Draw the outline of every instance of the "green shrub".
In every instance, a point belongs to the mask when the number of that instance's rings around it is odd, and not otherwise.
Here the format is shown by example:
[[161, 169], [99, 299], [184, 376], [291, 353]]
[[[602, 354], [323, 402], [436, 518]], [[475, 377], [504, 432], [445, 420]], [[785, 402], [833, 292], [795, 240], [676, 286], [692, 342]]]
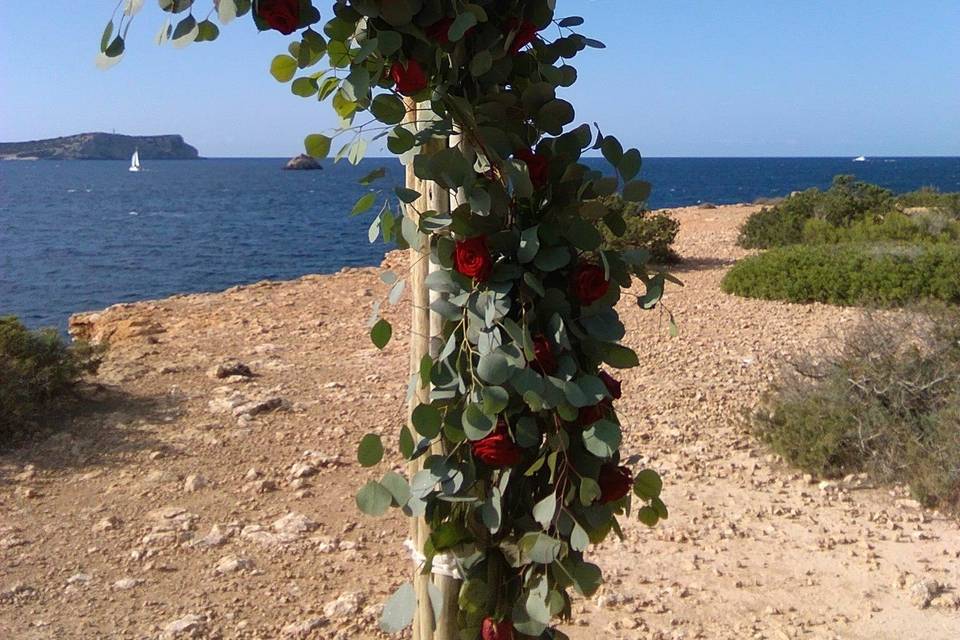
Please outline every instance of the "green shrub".
[[55, 329], [29, 331], [15, 316], [0, 317], [0, 442], [7, 440], [17, 432], [32, 427], [43, 412], [71, 393], [82, 374], [95, 371], [99, 363], [97, 351], [81, 343], [69, 346]]
[[902, 194], [896, 198], [897, 205], [902, 208], [925, 208], [935, 210], [954, 219], [960, 219], [960, 193], [942, 193], [934, 187], [924, 187], [919, 190]]
[[955, 242], [960, 240], [960, 221], [953, 221], [941, 214], [929, 213], [907, 215], [898, 211], [893, 211], [883, 215], [880, 219], [866, 219], [857, 221], [848, 226], [835, 226], [819, 218], [808, 219], [803, 226], [802, 235], [802, 242], [806, 244], [821, 244], [845, 242], [874, 242], [885, 241], [918, 242], [926, 241], [939, 242]]
[[785, 374], [766, 397], [766, 408], [752, 415], [752, 426], [756, 434], [789, 462], [815, 474], [828, 477], [866, 471], [878, 481], [908, 484], [916, 498], [927, 504], [960, 509], [960, 310], [934, 306], [919, 313], [870, 315], [847, 338], [838, 352], [816, 362], [807, 360]]
[[893, 193], [878, 186], [855, 180], [851, 175], [841, 175], [835, 177], [831, 186], [826, 192], [813, 188], [796, 194], [771, 207], [766, 207], [749, 217], [741, 227], [738, 244], [746, 248], [766, 248], [803, 242], [803, 229], [806, 222], [811, 219], [821, 220], [834, 227], [848, 226], [854, 222], [873, 216], [878, 216], [893, 209], [894, 203]]
[[618, 235], [605, 225], [599, 225], [604, 239], [604, 248], [622, 251], [632, 249], [645, 249], [650, 253], [652, 263], [674, 263], [680, 260], [673, 247], [680, 226], [678, 221], [666, 213], [646, 210], [639, 204], [625, 201], [618, 195], [600, 198], [605, 206], [624, 220], [625, 226], [622, 234]]
[[828, 245], [795, 245], [777, 248], [742, 260], [732, 267], [721, 282], [722, 289], [726, 292], [748, 297], [801, 302], [820, 302], [842, 305], [873, 303], [885, 305], [901, 305], [910, 301], [929, 298], [960, 304], [960, 245], [950, 244], [841, 243]]

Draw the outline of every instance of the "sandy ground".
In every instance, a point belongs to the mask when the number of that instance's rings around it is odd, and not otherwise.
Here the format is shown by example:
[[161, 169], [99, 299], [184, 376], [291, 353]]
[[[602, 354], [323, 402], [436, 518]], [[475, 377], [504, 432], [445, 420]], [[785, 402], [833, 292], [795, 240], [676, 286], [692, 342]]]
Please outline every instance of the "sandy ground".
[[[111, 308], [77, 320], [77, 328], [112, 341], [93, 401], [54, 436], [0, 456], [0, 638], [375, 638], [380, 604], [412, 568], [402, 545], [408, 523], [397, 514], [377, 521], [358, 514], [352, 498], [356, 488], [391, 465], [363, 471], [354, 460], [355, 444], [366, 431], [381, 432], [391, 444], [404, 413], [407, 305], [389, 310], [398, 333], [386, 352], [376, 351], [365, 334], [369, 309], [387, 293], [373, 268]], [[782, 465], [746, 434], [741, 416], [790, 358], [822, 348], [858, 319], [858, 312], [819, 305], [795, 305], [738, 299], [719, 292], [721, 275], [743, 252], [734, 246], [736, 227], [756, 207], [675, 210], [682, 224], [678, 247], [686, 262], [675, 272], [687, 285], [670, 289], [665, 301], [680, 326], [680, 336], [671, 339], [663, 315], [623, 306], [629, 342], [640, 354], [644, 366], [624, 376], [625, 450], [662, 472], [671, 517], [651, 531], [635, 521], [626, 523], [627, 541], [608, 541], [594, 553], [609, 580], [597, 598], [576, 604], [577, 624], [566, 629], [573, 638], [735, 638], [954, 639], [960, 637], [960, 533], [958, 522], [921, 510], [900, 491], [871, 489], [859, 478], [820, 483]], [[244, 362], [256, 376], [217, 378], [208, 371], [231, 357]], [[393, 446], [385, 460], [400, 459]]]

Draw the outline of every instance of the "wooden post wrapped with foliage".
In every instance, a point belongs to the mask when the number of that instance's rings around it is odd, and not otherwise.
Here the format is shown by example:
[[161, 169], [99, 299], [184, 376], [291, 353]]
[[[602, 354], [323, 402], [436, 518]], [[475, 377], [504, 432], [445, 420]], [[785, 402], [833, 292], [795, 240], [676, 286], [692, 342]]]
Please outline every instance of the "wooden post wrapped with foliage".
[[[342, 124], [333, 134], [310, 134], [304, 142], [308, 154], [326, 158], [336, 137], [347, 137], [333, 157], [360, 163], [370, 138], [380, 139], [406, 166], [406, 184], [391, 191], [369, 191], [352, 208], [355, 216], [375, 209], [369, 237], [411, 250], [409, 289], [413, 306], [409, 421], [401, 427], [397, 449], [410, 465], [410, 479], [390, 471], [359, 489], [356, 503], [365, 514], [380, 516], [393, 506], [412, 518], [411, 547], [418, 574], [385, 603], [381, 627], [395, 633], [413, 624], [416, 640], [565, 638], [553, 623], [571, 616], [573, 595], [591, 596], [601, 584], [601, 569], [587, 560], [588, 548], [611, 534], [622, 535], [617, 519], [633, 509], [648, 526], [667, 516], [658, 475], [650, 469], [633, 473], [621, 455], [622, 428], [614, 403], [621, 395], [620, 383], [604, 369], [638, 367], [638, 355], [621, 343], [626, 331], [615, 307], [638, 279], [647, 290], [635, 300], [643, 310], [657, 306], [669, 275], [648, 273], [646, 251], [617, 251], [604, 246], [601, 231], [621, 237], [626, 227], [622, 214], [603, 201], [618, 190], [628, 202], [644, 202], [651, 185], [636, 178], [642, 165], [639, 152], [586, 125], [574, 126], [575, 108], [557, 93], [576, 82], [576, 69], [567, 62], [586, 48], [604, 46], [576, 32], [581, 17], [554, 18], [555, 0], [338, 0], [319, 31], [320, 12], [306, 0], [215, 0], [219, 23], [250, 13], [257, 27], [299, 36], [271, 65], [271, 73], [299, 96], [329, 99]], [[214, 22], [193, 18], [194, 0], [158, 0], [169, 19], [157, 39], [181, 45], [217, 38]], [[143, 1], [124, 0], [103, 36], [99, 63], [106, 68], [123, 54], [125, 29]], [[357, 457], [364, 467], [378, 465], [385, 451], [381, 436], [372, 433], [361, 440]], [[385, 349], [393, 331], [387, 320], [379, 318], [370, 329], [373, 343]], [[610, 167], [603, 173], [581, 161], [590, 150], [600, 151]], [[394, 302], [405, 286], [397, 274], [384, 274]], [[361, 181], [368, 185], [386, 174], [376, 169]], [[459, 135], [456, 148], [447, 143], [451, 135]]]

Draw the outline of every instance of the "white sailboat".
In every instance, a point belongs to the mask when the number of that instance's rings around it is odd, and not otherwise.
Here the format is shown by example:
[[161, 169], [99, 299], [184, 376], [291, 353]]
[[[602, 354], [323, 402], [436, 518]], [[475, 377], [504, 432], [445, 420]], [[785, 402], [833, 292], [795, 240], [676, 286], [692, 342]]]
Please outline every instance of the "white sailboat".
[[139, 172], [142, 170], [140, 162], [139, 153], [138, 149], [136, 149], [133, 154], [131, 158], [131, 164], [129, 168], [129, 172]]
[[865, 162], [866, 160], [865, 156], [862, 156], [862, 155], [853, 159], [853, 162]]

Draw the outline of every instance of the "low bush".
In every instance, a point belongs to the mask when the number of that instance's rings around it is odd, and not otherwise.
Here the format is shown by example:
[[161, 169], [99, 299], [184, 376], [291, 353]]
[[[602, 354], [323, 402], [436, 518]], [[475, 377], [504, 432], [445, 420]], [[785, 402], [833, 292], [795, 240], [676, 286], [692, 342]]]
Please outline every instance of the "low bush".
[[811, 219], [817, 219], [835, 227], [848, 226], [854, 222], [885, 213], [892, 210], [895, 204], [893, 193], [878, 186], [855, 180], [853, 176], [841, 175], [835, 177], [830, 188], [825, 191], [814, 188], [795, 194], [771, 207], [766, 207], [749, 217], [741, 228], [738, 243], [745, 248], [766, 248], [802, 242], [804, 224]]
[[616, 235], [605, 225], [599, 225], [604, 239], [604, 248], [622, 251], [632, 249], [645, 249], [650, 253], [652, 262], [664, 264], [678, 262], [680, 258], [673, 248], [680, 226], [678, 221], [666, 213], [646, 210], [639, 204], [625, 201], [619, 196], [615, 195], [601, 199], [605, 206], [622, 216], [625, 223], [625, 229], [622, 235]]
[[773, 249], [740, 261], [726, 274], [721, 284], [723, 291], [747, 297], [802, 302], [821, 302], [840, 305], [871, 303], [883, 305], [901, 305], [914, 300], [933, 299], [960, 304], [960, 244], [842, 243], [823, 245], [795, 245]]
[[960, 219], [960, 193], [942, 193], [934, 187], [924, 187], [919, 190], [902, 194], [896, 198], [897, 205], [901, 208], [924, 208], [936, 211], [955, 219]]
[[879, 220], [870, 219], [857, 221], [848, 226], [834, 226], [823, 220], [815, 218], [807, 220], [803, 226], [802, 235], [802, 242], [806, 244], [817, 244], [847, 242], [877, 242], [888, 241], [911, 242], [955, 242], [960, 240], [960, 221], [955, 221], [935, 212], [922, 213], [907, 215], [898, 211], [894, 211], [886, 214]]
[[72, 394], [73, 389], [83, 374], [95, 371], [99, 363], [98, 351], [81, 343], [68, 345], [55, 329], [29, 331], [16, 317], [0, 317], [0, 443], [35, 425], [45, 411]]
[[908, 314], [871, 314], [849, 335], [838, 352], [816, 362], [809, 359], [785, 374], [767, 396], [765, 408], [753, 414], [751, 422], [756, 435], [787, 461], [817, 475], [831, 477], [866, 471], [877, 481], [908, 484], [914, 496], [926, 504], [960, 510], [960, 310], [939, 306]]

